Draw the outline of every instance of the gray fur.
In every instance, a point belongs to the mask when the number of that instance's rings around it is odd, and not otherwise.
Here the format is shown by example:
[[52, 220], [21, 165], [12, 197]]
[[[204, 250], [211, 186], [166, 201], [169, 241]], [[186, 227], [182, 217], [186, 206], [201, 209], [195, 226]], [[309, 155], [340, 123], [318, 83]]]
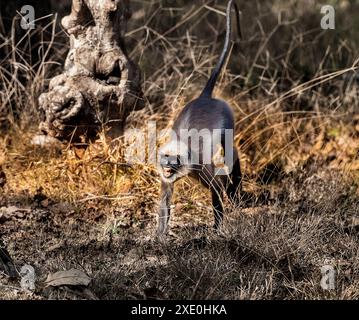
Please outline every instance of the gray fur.
[[[162, 182], [161, 187], [161, 199], [159, 217], [158, 234], [162, 235], [166, 232], [170, 215], [170, 208], [174, 182], [184, 176], [188, 175], [194, 178], [211, 190], [213, 207], [215, 218], [214, 228], [218, 228], [223, 218], [223, 192], [226, 192], [229, 198], [237, 203], [238, 199], [238, 194], [241, 190], [241, 172], [237, 150], [233, 147], [233, 157], [232, 161], [233, 165], [228, 175], [216, 175], [216, 168], [214, 163], [203, 163], [203, 147], [214, 144], [212, 140], [201, 141], [199, 148], [195, 149], [193, 145], [187, 141], [180, 141], [186, 146], [180, 149], [175, 146], [176, 142], [172, 140], [160, 150], [161, 164], [159, 167]], [[181, 130], [189, 130], [193, 129], [200, 131], [203, 129], [207, 129], [212, 132], [214, 130], [220, 130], [221, 134], [220, 142], [223, 149], [225, 149], [224, 136], [225, 130], [234, 130], [234, 119], [232, 110], [228, 104], [224, 101], [212, 98], [212, 94], [217, 78], [220, 73], [229, 52], [229, 47], [231, 19], [231, 9], [233, 4], [235, 6], [238, 25], [239, 25], [239, 15], [237, 5], [231, 0], [230, 0], [227, 7], [227, 31], [225, 44], [219, 61], [204, 89], [199, 98], [194, 100], [185, 106], [175, 121], [172, 129], [179, 138]], [[200, 162], [193, 164], [186, 163], [181, 159], [192, 158], [196, 152]]]

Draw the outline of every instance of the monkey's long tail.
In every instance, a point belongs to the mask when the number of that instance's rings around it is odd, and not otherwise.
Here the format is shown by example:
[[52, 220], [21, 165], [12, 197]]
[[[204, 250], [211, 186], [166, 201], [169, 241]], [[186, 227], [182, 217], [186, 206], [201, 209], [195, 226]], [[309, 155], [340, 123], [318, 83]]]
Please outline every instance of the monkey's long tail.
[[218, 62], [209, 79], [205, 87], [200, 96], [201, 97], [211, 98], [215, 86], [218, 78], [225, 63], [228, 57], [229, 51], [230, 38], [232, 29], [231, 24], [232, 26], [231, 12], [232, 6], [234, 6], [236, 17], [238, 33], [239, 33], [239, 38], [241, 38], [240, 15], [238, 7], [234, 0], [230, 0], [227, 5], [226, 18], [227, 18], [226, 25], [226, 36], [223, 50], [220, 57]]

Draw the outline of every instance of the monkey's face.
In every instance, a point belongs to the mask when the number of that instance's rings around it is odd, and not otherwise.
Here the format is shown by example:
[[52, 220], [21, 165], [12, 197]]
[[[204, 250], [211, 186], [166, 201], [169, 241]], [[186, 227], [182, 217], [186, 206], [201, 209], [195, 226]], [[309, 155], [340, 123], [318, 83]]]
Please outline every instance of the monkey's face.
[[179, 155], [172, 155], [164, 154], [160, 156], [160, 164], [163, 176], [167, 179], [168, 179], [179, 173], [182, 167], [182, 165], [181, 160]]
[[186, 161], [187, 148], [184, 144], [171, 142], [161, 147], [159, 155], [159, 166], [158, 166], [162, 179], [166, 181], [171, 183], [184, 176], [188, 173], [188, 158]]

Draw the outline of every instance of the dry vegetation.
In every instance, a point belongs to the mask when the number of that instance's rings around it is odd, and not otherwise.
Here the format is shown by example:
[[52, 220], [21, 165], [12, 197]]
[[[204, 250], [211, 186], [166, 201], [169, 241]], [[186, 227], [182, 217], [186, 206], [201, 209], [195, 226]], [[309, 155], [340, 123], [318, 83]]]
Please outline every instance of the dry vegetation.
[[[358, 191], [359, 175], [359, 88], [355, 78], [359, 55], [359, 19], [354, 13], [359, 7], [358, 1], [328, 1], [336, 7], [336, 30], [320, 30], [320, 4], [307, 0], [240, 1], [244, 39], [233, 47], [231, 58], [217, 88], [217, 95], [230, 101], [236, 116], [237, 132], [236, 139], [241, 155], [245, 190], [258, 194], [265, 189], [271, 193], [271, 204], [242, 209], [227, 205], [226, 220], [220, 234], [215, 234], [203, 227], [211, 223], [212, 217], [208, 193], [187, 179], [178, 184], [169, 240], [161, 244], [154, 240], [159, 180], [154, 167], [141, 164], [125, 166], [121, 144], [113, 146], [103, 135], [80, 156], [68, 145], [56, 146], [49, 150], [31, 146], [31, 141], [41, 117], [37, 109], [37, 96], [46, 89], [49, 79], [60, 70], [67, 39], [52, 16], [41, 19], [37, 29], [25, 34], [0, 22], [0, 79], [0, 164], [7, 177], [7, 183], [0, 195], [0, 207], [16, 206], [28, 210], [0, 217], [0, 234], [17, 266], [33, 265], [41, 283], [48, 273], [73, 267], [83, 270], [92, 277], [91, 291], [100, 299], [174, 298], [195, 299], [359, 299], [359, 195]], [[147, 107], [131, 116], [128, 126], [146, 129], [146, 121], [155, 120], [160, 130], [167, 126], [181, 107], [198, 93], [216, 61], [224, 36], [223, 1], [141, 1], [133, 1], [133, 18], [129, 27], [127, 43], [133, 59], [138, 61], [143, 71]], [[40, 284], [33, 295], [16, 289], [18, 283], [0, 274], [0, 298], [82, 298], [69, 290], [42, 290]], [[322, 265], [333, 265], [337, 272], [336, 290], [324, 291], [320, 286]]]

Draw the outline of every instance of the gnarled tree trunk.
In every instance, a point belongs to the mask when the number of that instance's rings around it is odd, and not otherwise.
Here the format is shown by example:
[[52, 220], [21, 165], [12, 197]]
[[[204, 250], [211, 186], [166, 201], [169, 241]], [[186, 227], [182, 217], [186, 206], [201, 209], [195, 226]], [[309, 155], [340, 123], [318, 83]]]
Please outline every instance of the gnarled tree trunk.
[[139, 69], [127, 56], [123, 40], [126, 28], [126, 22], [130, 17], [129, 0], [73, 0], [71, 14], [62, 19], [62, 25], [70, 35], [70, 49], [64, 67], [64, 72], [51, 80], [48, 92], [41, 95], [39, 99], [40, 108], [45, 112], [45, 119], [40, 125], [41, 131], [60, 140], [76, 142], [94, 138], [103, 125], [110, 128], [109, 135], [114, 138], [123, 132], [126, 119], [130, 112], [142, 108], [144, 103], [141, 87], [141, 77]]

